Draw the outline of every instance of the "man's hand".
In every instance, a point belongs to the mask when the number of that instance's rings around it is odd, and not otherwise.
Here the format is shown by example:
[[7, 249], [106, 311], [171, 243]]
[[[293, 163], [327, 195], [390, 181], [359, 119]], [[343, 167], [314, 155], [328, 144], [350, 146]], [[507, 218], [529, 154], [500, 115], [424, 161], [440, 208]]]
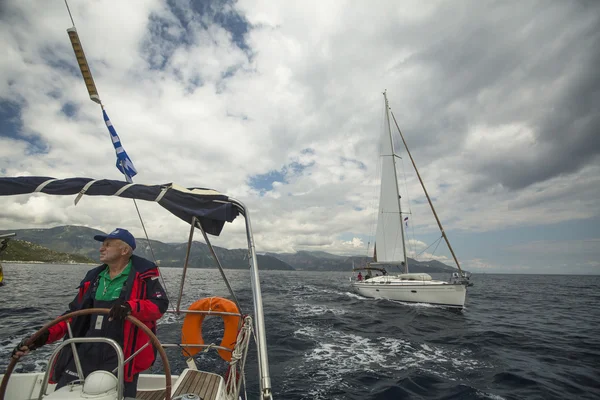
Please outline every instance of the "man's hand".
[[128, 302], [119, 299], [112, 307], [108, 315], [109, 317], [109, 322], [115, 319], [120, 320], [124, 320], [127, 316], [131, 314], [132, 309]]
[[23, 339], [15, 348], [12, 353], [12, 357], [18, 359], [24, 355], [28, 354], [29, 352], [38, 348], [46, 344], [49, 337], [49, 331], [46, 331], [36, 339], [33, 343], [27, 346], [25, 344], [29, 338]]

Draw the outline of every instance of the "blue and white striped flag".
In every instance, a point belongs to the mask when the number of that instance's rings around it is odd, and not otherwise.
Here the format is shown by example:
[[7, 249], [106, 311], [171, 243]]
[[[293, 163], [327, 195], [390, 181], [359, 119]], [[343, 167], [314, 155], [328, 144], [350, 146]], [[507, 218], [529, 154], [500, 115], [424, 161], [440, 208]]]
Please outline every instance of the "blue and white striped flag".
[[134, 166], [131, 160], [128, 156], [121, 144], [120, 139], [115, 130], [105, 110], [103, 108], [103, 116], [107, 127], [110, 133], [111, 137], [116, 153], [117, 158], [116, 165], [120, 172], [124, 174], [126, 178], [127, 182], [132, 183], [132, 177], [136, 175], [137, 171]]

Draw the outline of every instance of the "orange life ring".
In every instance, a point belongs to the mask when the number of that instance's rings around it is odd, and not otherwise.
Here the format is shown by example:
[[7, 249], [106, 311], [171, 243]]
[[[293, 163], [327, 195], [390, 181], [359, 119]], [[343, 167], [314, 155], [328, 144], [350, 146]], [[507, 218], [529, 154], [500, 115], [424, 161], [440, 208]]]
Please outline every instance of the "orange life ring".
[[[182, 330], [182, 344], [204, 344], [202, 333], [202, 324], [207, 314], [199, 313], [187, 313], [184, 319]], [[233, 301], [219, 297], [211, 297], [198, 300], [189, 306], [188, 310], [199, 311], [211, 311], [216, 312], [239, 313], [239, 309]], [[232, 349], [235, 347], [238, 332], [242, 317], [233, 315], [223, 315], [215, 314], [223, 319], [224, 325], [224, 334], [220, 346]], [[203, 349], [199, 347], [187, 347], [183, 346], [183, 356], [190, 357], [196, 354]], [[226, 361], [230, 361], [232, 356], [232, 352], [219, 349], [218, 352], [222, 359]]]

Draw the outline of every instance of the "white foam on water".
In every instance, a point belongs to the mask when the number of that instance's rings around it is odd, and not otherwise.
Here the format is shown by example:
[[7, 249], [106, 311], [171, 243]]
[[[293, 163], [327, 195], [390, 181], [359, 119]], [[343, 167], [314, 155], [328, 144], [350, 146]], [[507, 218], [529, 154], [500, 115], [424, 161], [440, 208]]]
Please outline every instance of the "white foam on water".
[[345, 293], [341, 293], [341, 295], [356, 299], [364, 300], [368, 300], [369, 298], [359, 295], [355, 293], [349, 292], [343, 292]]
[[159, 319], [157, 323], [159, 326], [164, 324], [166, 325], [179, 323], [179, 321], [180, 317], [175, 314], [171, 313], [166, 313]]
[[299, 329], [294, 332], [294, 336], [300, 335], [307, 336], [311, 338], [315, 337], [317, 332], [317, 328], [310, 326], [306, 326]]
[[506, 400], [506, 399], [498, 395], [477, 391], [476, 394], [482, 396], [483, 396], [483, 398], [494, 400]]
[[324, 331], [316, 327], [303, 327], [296, 331], [296, 335], [305, 335], [318, 342], [316, 347], [304, 355], [302, 370], [307, 371], [311, 378], [311, 385], [312, 389], [308, 394], [315, 399], [328, 399], [329, 388], [344, 386], [344, 375], [357, 370], [375, 372], [387, 363], [387, 357], [386, 350], [372, 340], [356, 334], [348, 334], [337, 331]]
[[290, 291], [293, 292], [297, 291], [303, 294], [310, 293], [322, 292], [324, 290], [309, 284], [306, 285], [301, 285], [295, 286], [290, 288]]
[[472, 370], [485, 366], [482, 362], [475, 360], [470, 350], [439, 347], [426, 344], [414, 344], [405, 339], [382, 337], [375, 339], [367, 338], [357, 334], [350, 334], [332, 330], [324, 330], [318, 327], [306, 326], [295, 331], [293, 335], [301, 335], [306, 336], [317, 342], [317, 346], [304, 355], [302, 370], [310, 376], [312, 391], [310, 395], [317, 399], [326, 399], [331, 388], [338, 387], [344, 384], [344, 375], [357, 371], [376, 372], [386, 368], [391, 374], [411, 368], [417, 368], [451, 380], [461, 379], [462, 373], [466, 370]]
[[[382, 346], [388, 348], [394, 355], [402, 357], [403, 361], [412, 367], [420, 367], [427, 362], [434, 362], [436, 367], [434, 373], [439, 367], [441, 371], [455, 371], [458, 373], [465, 371], [478, 369], [487, 366], [484, 362], [478, 360], [473, 357], [472, 351], [466, 349], [447, 347], [439, 347], [426, 344], [421, 344], [414, 346], [405, 340], [392, 338], [380, 337]], [[454, 379], [452, 376], [443, 375], [447, 378]], [[460, 378], [457, 375], [456, 379]]]
[[297, 316], [304, 317], [318, 316], [323, 315], [329, 312], [333, 313], [335, 315], [341, 315], [347, 313], [347, 311], [342, 309], [329, 307], [323, 305], [319, 305], [304, 303], [298, 303], [294, 305], [295, 312]]
[[12, 352], [13, 349], [20, 343], [23, 338], [17, 337], [9, 337], [7, 343], [1, 346], [0, 347], [0, 353]]
[[35, 366], [34, 371], [37, 372], [45, 371], [48, 364], [48, 359], [46, 358], [44, 359], [37, 359], [33, 361]]
[[442, 305], [437, 305], [426, 303], [420, 303], [404, 302], [396, 300], [389, 300], [389, 301], [406, 306], [418, 308], [433, 308], [444, 309], [448, 308]]

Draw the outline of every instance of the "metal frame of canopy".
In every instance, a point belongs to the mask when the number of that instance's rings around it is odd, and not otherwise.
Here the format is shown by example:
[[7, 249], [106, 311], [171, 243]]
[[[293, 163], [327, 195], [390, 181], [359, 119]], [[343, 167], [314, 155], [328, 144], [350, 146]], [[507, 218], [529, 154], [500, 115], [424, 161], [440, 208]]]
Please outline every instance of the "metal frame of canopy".
[[[180, 309], [184, 285], [195, 227], [200, 230], [229, 290], [241, 312], [239, 303], [225, 275], [221, 264], [208, 237], [207, 232], [218, 237], [225, 222], [232, 222], [239, 213], [244, 217], [249, 254], [249, 261], [255, 321], [254, 327], [256, 336], [260, 381], [261, 399], [272, 399], [272, 392], [268, 361], [262, 297], [258, 272], [258, 265], [249, 212], [245, 205], [240, 201], [210, 189], [198, 188], [188, 189], [172, 184], [157, 185], [153, 186], [110, 180], [97, 180], [86, 178], [57, 179], [48, 177], [24, 177], [8, 178], [2, 177], [0, 181], [0, 196], [7, 196], [23, 194], [43, 193], [53, 195], [76, 195], [75, 205], [83, 195], [113, 196], [157, 202], [174, 215], [190, 224], [188, 243], [176, 309], [166, 311], [177, 314], [195, 312]], [[180, 344], [164, 344], [166, 348]], [[208, 345], [197, 345], [203, 347], [208, 347]]]

